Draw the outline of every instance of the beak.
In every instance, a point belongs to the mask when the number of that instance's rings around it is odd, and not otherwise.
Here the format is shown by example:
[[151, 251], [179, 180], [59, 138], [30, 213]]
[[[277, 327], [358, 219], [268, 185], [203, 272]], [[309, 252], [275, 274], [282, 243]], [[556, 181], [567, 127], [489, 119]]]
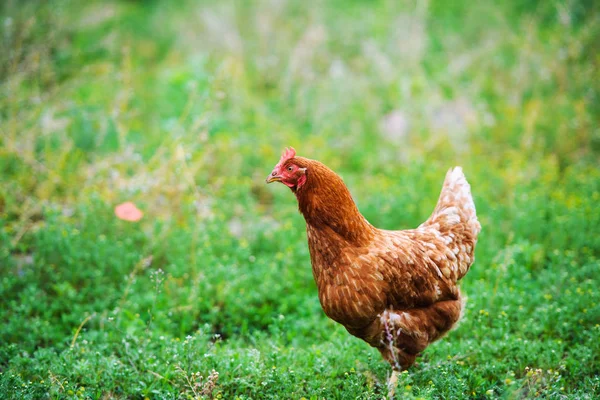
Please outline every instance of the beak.
[[269, 184], [269, 183], [281, 181], [281, 177], [277, 175], [270, 174], [266, 179], [266, 183]]

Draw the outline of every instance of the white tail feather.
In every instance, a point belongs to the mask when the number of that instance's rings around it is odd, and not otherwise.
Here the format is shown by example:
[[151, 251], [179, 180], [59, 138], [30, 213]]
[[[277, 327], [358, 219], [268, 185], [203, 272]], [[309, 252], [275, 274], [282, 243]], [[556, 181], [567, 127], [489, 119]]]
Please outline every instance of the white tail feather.
[[477, 236], [481, 229], [481, 227], [477, 219], [475, 206], [472, 198], [470, 186], [465, 177], [461, 167], [456, 167], [449, 170], [444, 181], [443, 187], [437, 204], [431, 216], [422, 226], [431, 226], [442, 232], [447, 231], [452, 231], [453, 226], [460, 224], [464, 224], [473, 236]]

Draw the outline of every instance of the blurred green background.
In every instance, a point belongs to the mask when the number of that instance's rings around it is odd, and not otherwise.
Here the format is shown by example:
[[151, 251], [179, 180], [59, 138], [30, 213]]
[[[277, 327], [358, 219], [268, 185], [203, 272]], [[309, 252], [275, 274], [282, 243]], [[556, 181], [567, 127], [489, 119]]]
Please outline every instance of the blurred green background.
[[[30, 1], [3, 0], [0, 14], [0, 398], [226, 398], [382, 399], [389, 368], [377, 352], [323, 316], [312, 277], [303, 220], [288, 188], [263, 183], [285, 146], [294, 146], [300, 155], [322, 161], [342, 175], [366, 218], [379, 228], [400, 229], [418, 226], [433, 210], [446, 169], [461, 164], [471, 184], [482, 227], [476, 262], [461, 285], [469, 300], [464, 320], [457, 329], [427, 350], [417, 366], [401, 376], [397, 398], [597, 398], [600, 394], [600, 126], [600, 8], [595, 1], [294, 1]], [[114, 206], [132, 200], [145, 214], [134, 224], [115, 217]]]

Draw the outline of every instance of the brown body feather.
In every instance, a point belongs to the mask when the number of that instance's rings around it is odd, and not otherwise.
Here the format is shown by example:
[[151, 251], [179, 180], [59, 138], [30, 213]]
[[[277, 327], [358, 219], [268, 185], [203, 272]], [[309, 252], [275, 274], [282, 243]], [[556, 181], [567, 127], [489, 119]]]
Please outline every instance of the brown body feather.
[[361, 215], [341, 178], [320, 162], [294, 156], [289, 162], [306, 169], [306, 182], [301, 188], [292, 188], [298, 199], [300, 212], [305, 216], [313, 274], [318, 287], [319, 298], [324, 311], [329, 317], [345, 326], [349, 332], [377, 348], [395, 369], [405, 369], [414, 363], [415, 357], [431, 343], [449, 331], [461, 316], [463, 301], [457, 283], [466, 273], [474, 260], [474, 251], [480, 226], [477, 220], [469, 186], [459, 167], [448, 172], [438, 203], [431, 217], [416, 230], [388, 231], [375, 228]]

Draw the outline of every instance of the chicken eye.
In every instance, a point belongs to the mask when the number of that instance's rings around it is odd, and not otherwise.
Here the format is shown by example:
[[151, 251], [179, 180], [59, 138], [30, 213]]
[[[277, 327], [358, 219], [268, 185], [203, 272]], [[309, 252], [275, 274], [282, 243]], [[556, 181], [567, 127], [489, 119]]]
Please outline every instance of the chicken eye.
[[289, 166], [288, 165], [287, 170], [291, 172], [292, 170], [293, 172], [293, 167], [291, 166]]

